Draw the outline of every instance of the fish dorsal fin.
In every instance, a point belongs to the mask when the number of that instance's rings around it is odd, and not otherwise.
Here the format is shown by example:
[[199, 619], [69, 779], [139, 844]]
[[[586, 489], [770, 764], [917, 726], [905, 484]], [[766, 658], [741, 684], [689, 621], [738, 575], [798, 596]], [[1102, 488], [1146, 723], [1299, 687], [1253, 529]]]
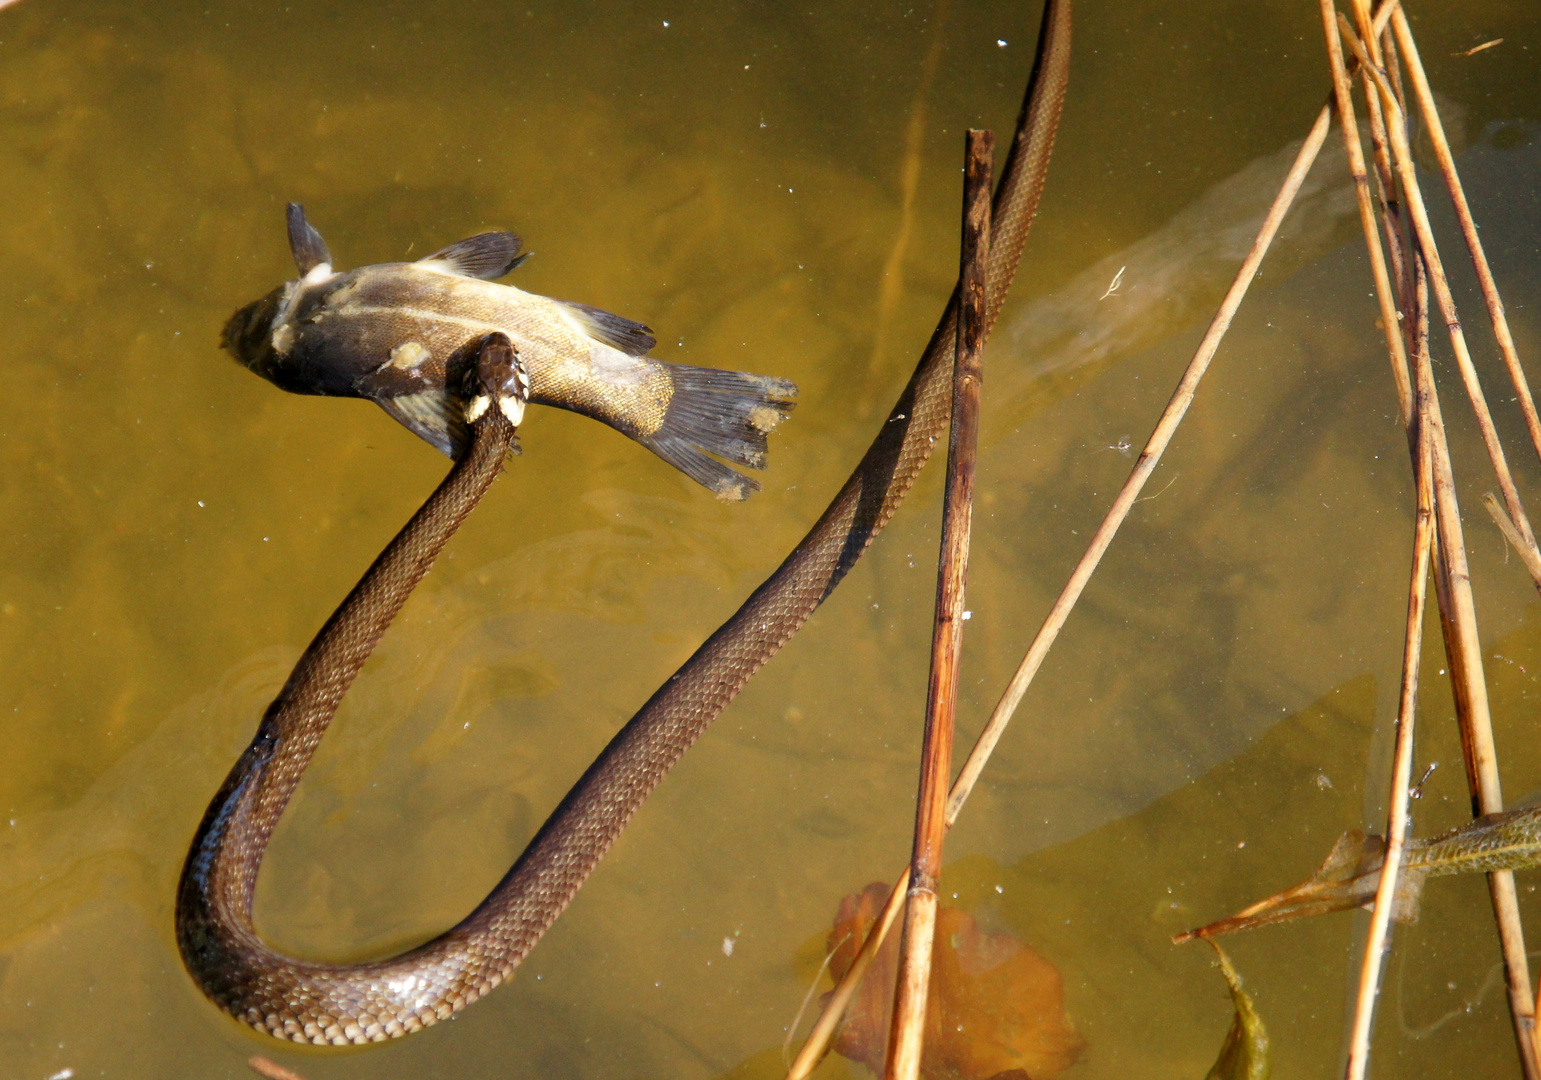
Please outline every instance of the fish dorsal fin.
[[287, 222], [290, 247], [298, 270], [302, 277], [306, 276], [318, 265], [331, 265], [331, 257], [325, 242], [317, 230], [307, 222], [302, 205], [290, 202], [287, 206]]
[[564, 306], [586, 335], [633, 356], [645, 355], [656, 343], [656, 339], [649, 327], [640, 323], [588, 305], [569, 301], [555, 301]]
[[420, 265], [463, 276], [491, 280], [504, 276], [523, 262], [529, 254], [521, 254], [522, 241], [515, 233], [498, 231], [483, 233], [454, 243], [418, 261]]

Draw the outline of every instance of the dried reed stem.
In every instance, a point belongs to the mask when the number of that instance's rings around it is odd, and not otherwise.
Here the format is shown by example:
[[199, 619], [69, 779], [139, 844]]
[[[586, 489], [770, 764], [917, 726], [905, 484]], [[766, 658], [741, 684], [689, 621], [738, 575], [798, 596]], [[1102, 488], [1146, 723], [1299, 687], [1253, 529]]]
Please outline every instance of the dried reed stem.
[[1345, 1076], [1350, 1080], [1362, 1080], [1368, 1062], [1371, 1029], [1400, 865], [1409, 822], [1409, 797], [1413, 759], [1413, 740], [1422, 646], [1422, 634], [1433, 539], [1433, 411], [1438, 405], [1432, 394], [1432, 380], [1425, 386], [1422, 366], [1416, 398], [1418, 406], [1413, 426], [1416, 509], [1413, 561], [1404, 638], [1404, 655], [1386, 834], [1386, 849], [1364, 952]]
[[903, 906], [911, 870], [907, 866], [892, 888], [884, 907], [870, 929], [851, 966], [827, 999], [804, 1044], [788, 1069], [786, 1080], [805, 1080], [823, 1057], [850, 1002]]
[[[1398, 285], [1399, 309], [1405, 312], [1411, 305], [1411, 277], [1405, 259], [1404, 217], [1392, 163], [1389, 142], [1379, 96], [1372, 84], [1372, 76], [1356, 60], [1355, 65], [1362, 81], [1370, 124], [1370, 133], [1381, 205], [1383, 209], [1382, 223], [1390, 272]], [[1390, 7], [1383, 8], [1385, 19], [1372, 23], [1368, 0], [1352, 0], [1356, 20], [1372, 59], [1378, 65], [1384, 65], [1378, 37], [1389, 22]], [[1405, 334], [1409, 327], [1405, 320], [1399, 328]], [[1405, 343], [1400, 353], [1406, 357]]]
[[[1462, 529], [1448, 450], [1436, 391], [1430, 393], [1438, 551], [1436, 584], [1468, 785], [1472, 795], [1472, 816], [1501, 811], [1503, 805], [1484, 672]], [[1526, 1080], [1540, 1079], [1535, 1042], [1534, 998], [1530, 986], [1526, 952], [1512, 871], [1489, 873], [1488, 884], [1505, 966], [1507, 990], [1519, 1057]], [[1413, 258], [1417, 315], [1413, 354], [1418, 379], [1433, 388], [1432, 369], [1428, 346], [1428, 280], [1421, 251]]]
[[1335, 0], [1320, 0], [1320, 4], [1333, 82], [1334, 97], [1342, 129], [1381, 314], [1382, 327], [1386, 338], [1403, 426], [1409, 426], [1412, 420], [1412, 394], [1403, 334], [1384, 255], [1378, 237], [1378, 230], [1352, 97], [1352, 88], [1344, 61], [1336, 20]]
[[[1473, 815], [1501, 811], [1502, 797], [1462, 530], [1436, 396], [1435, 484], [1441, 573], [1436, 578], [1469, 785], [1473, 793]], [[1345, 36], [1379, 91], [1397, 174], [1409, 207], [1419, 252], [1414, 268], [1420, 294], [1425, 295], [1424, 267], [1439, 303], [1468, 394], [1517, 534], [1533, 549], [1535, 544], [1470, 358], [1418, 184], [1407, 137], [1405, 112], [1385, 72], [1378, 68], [1367, 48], [1345, 24]], [[1541, 1080], [1536, 1041], [1534, 1001], [1512, 873], [1507, 871], [1489, 875], [1489, 887], [1505, 963], [1507, 987], [1518, 1048], [1527, 1080]], [[1426, 335], [1420, 336], [1418, 364], [1428, 364]], [[1426, 304], [1420, 304], [1419, 323], [1427, 319]]]
[[[949, 803], [949, 822], [955, 820], [1027, 689], [1116, 532], [1129, 513], [1184, 416], [1196, 390], [1283, 219], [1326, 138], [1333, 108], [1330, 102], [1321, 109], [1268, 212], [1252, 246], [1136, 464], [1024, 656], [960, 772]], [[1389, 0], [1375, 15], [1376, 26], [1383, 27], [1397, 1]]]
[[1454, 162], [1453, 157], [1405, 12], [1399, 9], [1393, 15], [1393, 27], [1434, 152], [1453, 203], [1464, 239], [1470, 252], [1498, 345], [1517, 397], [1533, 448], [1541, 458], [1541, 422], [1506, 319], [1505, 310], [1490, 268]]
[[1183, 419], [1203, 377], [1285, 215], [1326, 138], [1331, 118], [1331, 105], [1324, 105], [1270, 208], [1256, 238], [1133, 469], [1029, 647], [962, 768], [949, 803], [949, 820], [955, 820], [1022, 698], [1109, 545], [1132, 508]]
[[[1401, 204], [1397, 198], [1387, 131], [1383, 119], [1380, 95], [1369, 85], [1384, 78], [1375, 66], [1362, 68], [1376, 151], [1377, 170], [1382, 189], [1386, 235], [1391, 262], [1404, 286], [1404, 306], [1416, 309], [1417, 317], [1405, 328], [1415, 336], [1415, 351], [1427, 352], [1428, 317], [1427, 279], [1420, 261], [1412, 267], [1403, 252], [1403, 240], [1399, 221]], [[1529, 991], [1524, 946], [1513, 901], [1502, 894], [1512, 894], [1512, 886], [1490, 883], [1505, 963], [1511, 1009], [1523, 1070], [1529, 1080], [1538, 1077], [1532, 995]], [[1403, 99], [1394, 43], [1390, 31], [1384, 32], [1385, 43], [1383, 55], [1381, 23], [1370, 27], [1366, 0], [1354, 0], [1355, 14], [1372, 62], [1389, 73], [1396, 100]], [[1459, 669], [1446, 568], [1442, 564], [1436, 576], [1441, 619], [1460, 716], [1469, 716], [1464, 697], [1465, 680], [1454, 675]], [[1464, 753], [1468, 782], [1474, 793], [1479, 783], [1470, 751]], [[1468, 723], [1462, 719], [1463, 750], [1469, 745]], [[1534, 549], [1521, 541], [1516, 548], [1527, 552]]]
[[1373, 62], [1351, 27], [1343, 23], [1344, 36], [1377, 85], [1388, 121], [1387, 128], [1398, 178], [1407, 201], [1419, 247], [1426, 261], [1430, 280], [1449, 334], [1459, 370], [1510, 517], [1529, 545], [1535, 545], [1535, 538], [1522, 505], [1467, 345], [1445, 271], [1434, 240], [1432, 227], [1419, 185], [1408, 141], [1405, 115], [1385, 74]]
[[943, 842], [946, 833], [945, 794], [950, 776], [971, 527], [982, 373], [981, 352], [984, 337], [994, 141], [992, 132], [970, 129], [966, 141], [959, 296], [951, 420], [930, 671], [909, 886], [884, 1080], [918, 1080], [922, 1053]]
[[1408, 790], [1411, 780], [1414, 723], [1422, 639], [1422, 627], [1433, 532], [1430, 396], [1419, 386], [1416, 430], [1411, 402], [1405, 342], [1395, 305], [1371, 199], [1348, 73], [1343, 58], [1334, 0], [1321, 0], [1320, 6], [1338, 113], [1340, 118], [1404, 425], [1418, 433], [1414, 465], [1417, 488], [1417, 509], [1412, 578], [1409, 590], [1403, 669], [1384, 860], [1361, 969], [1346, 1072], [1347, 1080], [1363, 1080], [1368, 1061], [1371, 1029], [1407, 823]]
[[[1047, 115], [1054, 115], [1047, 129], [1052, 133], [1058, 110], [1052, 91], [1045, 97], [1045, 88], [1057, 78], [1063, 79], [1063, 70], [1068, 64], [1072, 27], [1070, 0], [1048, 0], [1044, 10], [1037, 55], [1029, 82], [1026, 101], [1019, 117], [1012, 151], [1007, 158], [1007, 171], [1018, 165], [1017, 148], [1032, 144], [1034, 137], [1029, 132]], [[787, 1080], [805, 1080], [825, 1054], [850, 1001], [895, 918], [908, 884], [909, 872], [907, 867], [891, 892], [882, 914], [869, 932], [850, 969], [829, 996], [807, 1039], [788, 1070]], [[1011, 183], [1011, 176], [1002, 176], [1002, 186]], [[954, 818], [949, 816], [946, 822], [950, 828]], [[1041, 184], [1041, 170], [1036, 181]]]
[[[1114, 535], [1129, 513], [1180, 424], [1209, 365], [1283, 219], [1324, 142], [1330, 126], [1331, 104], [1323, 105], [1262, 224], [1253, 245], [1126, 482], [1046, 618], [952, 786], [947, 805], [947, 826], [953, 825], [1016, 708]], [[862, 961], [881, 944], [881, 922], [871, 930], [856, 963], [836, 987], [787, 1076], [787, 1080], [804, 1080], [822, 1056], [866, 966]], [[894, 886], [896, 892], [906, 887], [908, 872]]]

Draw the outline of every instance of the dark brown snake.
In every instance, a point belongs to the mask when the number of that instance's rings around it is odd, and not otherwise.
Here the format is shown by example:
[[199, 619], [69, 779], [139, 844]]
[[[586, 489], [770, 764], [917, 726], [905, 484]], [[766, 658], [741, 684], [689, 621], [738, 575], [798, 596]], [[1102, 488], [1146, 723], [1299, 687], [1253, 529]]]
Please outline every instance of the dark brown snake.
[[[514, 429], [498, 408], [489, 408], [474, 426], [473, 444], [434, 493], [383, 552], [313, 640], [206, 812], [189, 852], [179, 886], [175, 928], [184, 962], [205, 995], [237, 1019], [280, 1038], [319, 1044], [365, 1043], [401, 1036], [446, 1018], [506, 980], [564, 909], [654, 787], [763, 664], [785, 644], [846, 574], [890, 518], [948, 425], [955, 340], [956, 292], [905, 389], [861, 462], [817, 523], [780, 566], [623, 727], [558, 806], [499, 884], [466, 919], [429, 942], [389, 959], [353, 965], [320, 964], [280, 955], [264, 944], [253, 925], [252, 908], [257, 876], [269, 838], [348, 687], [410, 593], [501, 470]], [[987, 282], [986, 333], [999, 314], [1038, 204], [1068, 78], [1071, 0], [1050, 0], [1046, 8], [1032, 77], [994, 203]], [[482, 360], [496, 361], [507, 340], [482, 347]]]

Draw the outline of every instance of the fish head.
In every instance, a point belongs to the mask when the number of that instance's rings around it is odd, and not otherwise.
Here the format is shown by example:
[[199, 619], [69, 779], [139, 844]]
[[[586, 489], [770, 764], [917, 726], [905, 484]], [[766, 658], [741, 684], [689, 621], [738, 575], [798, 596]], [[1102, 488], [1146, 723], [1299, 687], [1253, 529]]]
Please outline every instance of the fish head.
[[324, 303], [327, 288], [341, 276], [332, 271], [329, 252], [323, 238], [306, 220], [302, 206], [291, 202], [286, 209], [290, 247], [300, 277], [276, 288], [262, 298], [238, 310], [227, 322], [222, 335], [222, 345], [241, 364], [286, 391], [305, 394], [345, 393], [348, 387], [296, 354], [296, 327], [318, 303]]
[[275, 345], [275, 337], [295, 284], [291, 282], [275, 289], [260, 299], [241, 308], [227, 321], [222, 334], [222, 346], [242, 365], [282, 387], [286, 387], [284, 356]]

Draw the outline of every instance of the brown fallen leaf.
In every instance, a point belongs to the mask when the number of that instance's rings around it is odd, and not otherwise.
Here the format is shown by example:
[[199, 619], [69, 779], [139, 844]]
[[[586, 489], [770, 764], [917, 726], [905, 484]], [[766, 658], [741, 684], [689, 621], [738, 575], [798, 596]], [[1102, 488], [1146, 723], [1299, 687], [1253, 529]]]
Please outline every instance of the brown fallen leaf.
[[[938, 909], [921, 1074], [929, 1080], [988, 1080], [1004, 1073], [1040, 1080], [1053, 1080], [1076, 1060], [1084, 1044], [1064, 1011], [1063, 981], [1055, 966], [1009, 933], [985, 931], [961, 909], [943, 906]], [[897, 966], [898, 935], [894, 933], [883, 943], [833, 1042], [837, 1053], [883, 1073]], [[830, 936], [832, 974], [837, 982], [851, 965], [863, 939], [887, 898], [889, 886], [879, 882], [843, 900]]]

